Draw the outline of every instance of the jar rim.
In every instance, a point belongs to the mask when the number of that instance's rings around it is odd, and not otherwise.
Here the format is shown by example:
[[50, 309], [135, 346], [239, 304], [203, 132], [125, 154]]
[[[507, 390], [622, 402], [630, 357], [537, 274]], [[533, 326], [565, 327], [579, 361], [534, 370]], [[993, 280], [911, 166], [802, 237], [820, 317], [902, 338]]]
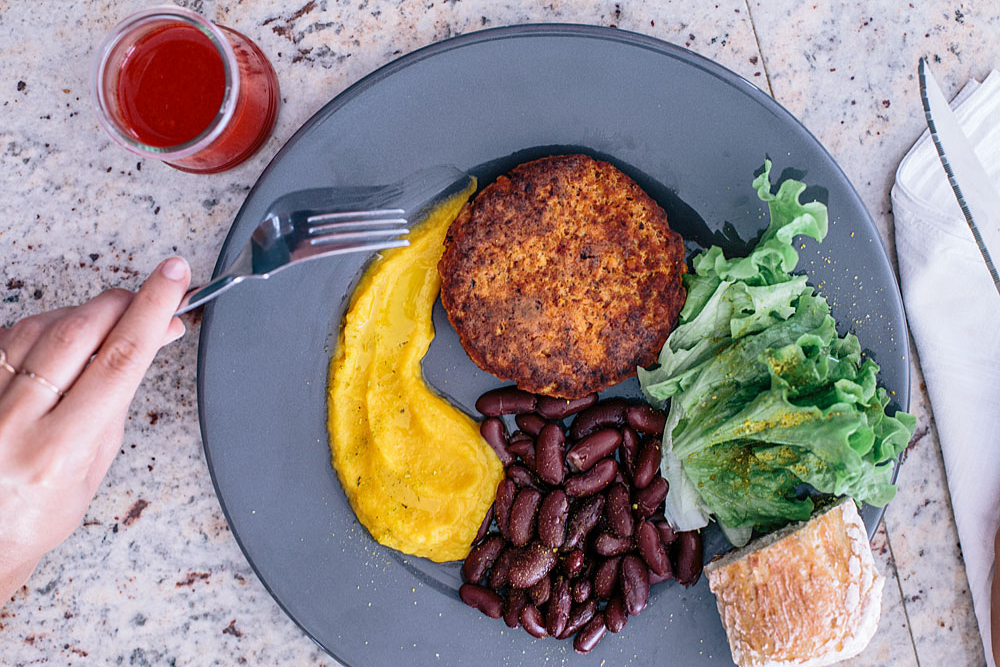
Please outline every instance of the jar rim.
[[[99, 124], [118, 144], [136, 154], [161, 160], [174, 160], [188, 157], [203, 150], [215, 141], [231, 121], [235, 111], [240, 85], [236, 55], [229, 41], [219, 27], [199, 14], [185, 8], [171, 5], [162, 5], [148, 8], [130, 15], [117, 24], [103, 40], [94, 56], [91, 71], [91, 96]], [[200, 133], [188, 141], [172, 146], [154, 146], [140, 141], [123, 130], [113, 115], [104, 85], [112, 55], [119, 46], [138, 30], [154, 22], [167, 20], [195, 27], [210, 40], [222, 59], [225, 79], [225, 89], [220, 107], [211, 121]]]

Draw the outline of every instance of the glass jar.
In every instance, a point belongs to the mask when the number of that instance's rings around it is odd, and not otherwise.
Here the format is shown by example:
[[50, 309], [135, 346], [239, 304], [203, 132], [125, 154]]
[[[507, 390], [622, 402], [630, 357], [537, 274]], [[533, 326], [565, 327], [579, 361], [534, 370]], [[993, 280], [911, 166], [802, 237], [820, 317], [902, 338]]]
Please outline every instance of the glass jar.
[[100, 45], [92, 67], [91, 92], [100, 125], [119, 144], [136, 154], [160, 160], [179, 170], [196, 173], [215, 173], [234, 167], [254, 154], [269, 137], [277, 117], [280, 95], [276, 74], [266, 57], [250, 39], [235, 30], [213, 24], [195, 12], [176, 6], [158, 6], [133, 14], [117, 25]]

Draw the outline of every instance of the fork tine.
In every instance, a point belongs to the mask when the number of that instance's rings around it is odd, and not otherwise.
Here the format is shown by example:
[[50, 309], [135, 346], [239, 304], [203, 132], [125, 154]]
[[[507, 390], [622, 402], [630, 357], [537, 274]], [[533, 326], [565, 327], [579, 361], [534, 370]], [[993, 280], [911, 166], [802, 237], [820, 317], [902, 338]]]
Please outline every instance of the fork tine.
[[333, 233], [319, 234], [311, 234], [308, 240], [309, 244], [314, 246], [325, 245], [355, 241], [365, 241], [369, 239], [386, 238], [407, 234], [409, 230], [405, 228], [376, 229], [355, 231], [337, 231]]
[[335, 212], [312, 215], [307, 218], [306, 222], [310, 225], [329, 222], [352, 221], [371, 221], [374, 223], [380, 222], [380, 219], [393, 218], [400, 219], [405, 214], [405, 210], [396, 208], [398, 209], [385, 209], [363, 210]]
[[364, 243], [352, 243], [343, 245], [321, 244], [302, 246], [292, 253], [292, 261], [301, 259], [359, 252], [368, 252], [410, 246], [409, 240], [403, 239], [396, 239], [384, 241], [375, 241]]
[[[377, 228], [392, 226], [403, 228], [408, 224], [408, 220], [402, 215], [406, 212], [400, 209], [379, 209], [368, 211], [357, 211], [335, 212], [313, 215], [306, 218], [306, 232], [308, 236], [319, 236], [336, 232], [365, 232], [371, 230], [373, 234]], [[390, 232], [375, 234], [379, 236], [405, 233], [394, 230]]]
[[317, 224], [306, 227], [306, 232], [308, 236], [318, 236], [329, 233], [333, 233], [355, 231], [364, 231], [369, 230], [373, 231], [389, 226], [394, 226], [405, 230], [408, 223], [407, 218], [394, 218], [390, 219], [370, 220], [347, 220], [323, 224]]

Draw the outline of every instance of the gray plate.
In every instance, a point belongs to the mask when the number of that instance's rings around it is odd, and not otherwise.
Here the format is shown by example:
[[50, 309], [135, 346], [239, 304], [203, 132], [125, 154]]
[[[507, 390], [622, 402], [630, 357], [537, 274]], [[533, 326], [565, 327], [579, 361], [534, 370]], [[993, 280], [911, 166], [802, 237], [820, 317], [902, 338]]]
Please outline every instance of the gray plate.
[[[737, 75], [682, 48], [621, 30], [579, 26], [534, 25], [485, 31], [442, 42], [409, 54], [366, 77], [326, 105], [278, 153], [247, 198], [221, 251], [216, 273], [231, 261], [271, 201], [290, 190], [318, 186], [391, 182], [425, 165], [452, 164], [475, 173], [483, 185], [523, 160], [564, 151], [580, 151], [608, 159], [636, 179], [667, 211], [672, 226], [684, 235], [690, 248], [718, 242], [730, 253], [745, 253], [767, 222], [749, 182], [767, 155], [775, 161], [774, 172], [819, 185], [806, 193], [829, 204], [832, 228], [822, 246], [807, 240], [799, 266], [829, 299], [841, 328], [854, 331], [882, 368], [881, 380], [902, 408], [908, 401], [908, 346], [901, 302], [887, 256], [867, 210], [840, 168], [810, 133], [777, 103]], [[376, 544], [355, 519], [330, 465], [325, 423], [326, 371], [346, 300], [367, 257], [354, 256], [313, 263], [243, 287], [210, 304], [203, 318], [198, 374], [199, 404], [206, 455], [222, 508], [248, 561], [283, 609], [322, 647], [349, 665], [540, 665], [546, 660], [579, 664], [728, 664], [730, 658], [722, 626], [704, 578], [690, 590], [671, 583], [655, 585], [648, 609], [586, 657], [575, 655], [569, 642], [538, 640], [467, 608], [457, 599], [458, 567], [405, 556]], [[499, 383], [469, 361], [438, 305], [435, 315], [437, 336], [423, 365], [429, 382], [469, 412], [477, 395]], [[724, 543], [710, 532], [705, 556], [719, 552]], [[634, 379], [607, 393], [638, 395]], [[867, 507], [864, 518], [872, 531], [880, 511]]]

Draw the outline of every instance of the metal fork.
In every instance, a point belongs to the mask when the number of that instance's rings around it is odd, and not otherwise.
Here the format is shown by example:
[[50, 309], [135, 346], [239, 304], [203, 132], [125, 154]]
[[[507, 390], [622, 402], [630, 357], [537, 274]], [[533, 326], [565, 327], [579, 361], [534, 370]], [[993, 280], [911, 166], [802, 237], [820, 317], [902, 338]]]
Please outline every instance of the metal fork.
[[418, 223], [437, 202], [467, 187], [472, 177], [454, 167], [444, 166], [421, 170], [391, 185], [321, 188], [297, 191], [284, 195], [271, 204], [265, 217], [228, 268], [209, 283], [188, 291], [175, 316], [202, 305], [247, 279], [266, 279], [283, 269], [309, 260], [356, 252], [371, 252], [410, 245], [408, 240], [397, 238], [409, 232], [409, 222]]

